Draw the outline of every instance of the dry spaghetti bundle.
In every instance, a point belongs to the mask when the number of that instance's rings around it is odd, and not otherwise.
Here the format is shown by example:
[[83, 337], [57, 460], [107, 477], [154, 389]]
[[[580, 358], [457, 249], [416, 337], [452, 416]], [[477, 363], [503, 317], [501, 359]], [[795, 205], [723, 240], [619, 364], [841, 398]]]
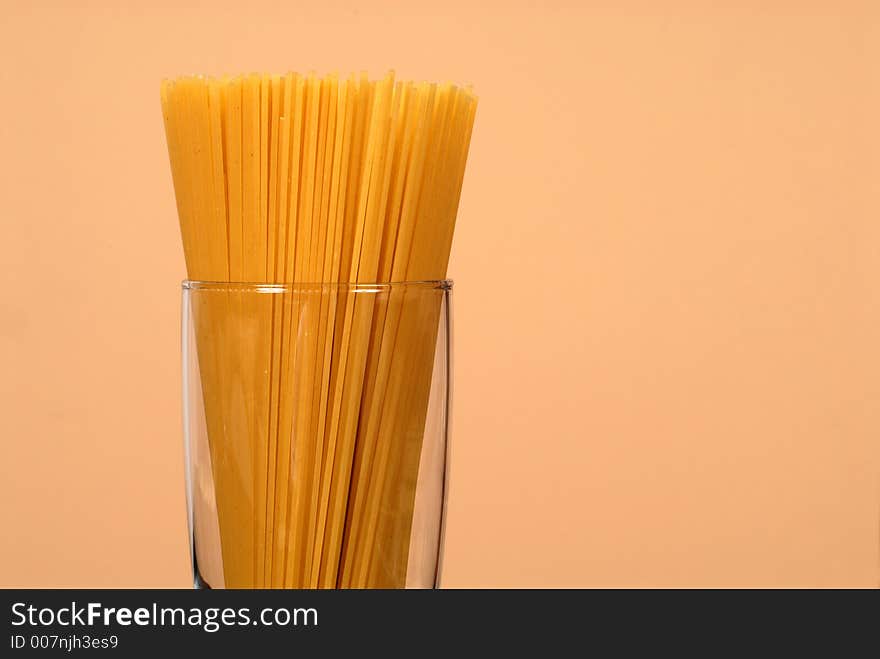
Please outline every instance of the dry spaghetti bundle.
[[476, 104], [472, 91], [457, 86], [395, 81], [393, 74], [374, 82], [363, 75], [346, 79], [290, 73], [284, 76], [254, 75], [219, 78], [188, 77], [162, 83], [161, 97], [188, 277], [204, 281], [297, 284], [281, 294], [256, 299], [231, 285], [217, 290], [217, 298], [193, 309], [226, 587], [399, 587], [405, 584], [415, 486], [427, 410], [440, 303], [420, 304], [402, 286], [383, 296], [348, 294], [346, 285], [445, 279]]

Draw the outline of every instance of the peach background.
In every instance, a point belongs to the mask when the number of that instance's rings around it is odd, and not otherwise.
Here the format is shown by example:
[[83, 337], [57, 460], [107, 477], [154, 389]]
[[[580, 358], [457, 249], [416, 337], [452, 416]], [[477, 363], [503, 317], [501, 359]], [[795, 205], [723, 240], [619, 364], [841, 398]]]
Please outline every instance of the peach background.
[[178, 283], [184, 272], [158, 102], [158, 79], [181, 73], [269, 69], [398, 71], [400, 76], [473, 82], [481, 98], [451, 270], [457, 282], [453, 489], [450, 504], [445, 585], [453, 586], [735, 585], [877, 586], [880, 579], [880, 233], [878, 193], [880, 6], [872, 2], [561, 2], [260, 2], [4, 2], [0, 21], [2, 185], [0, 329], [0, 585], [184, 586], [188, 584], [179, 403]]

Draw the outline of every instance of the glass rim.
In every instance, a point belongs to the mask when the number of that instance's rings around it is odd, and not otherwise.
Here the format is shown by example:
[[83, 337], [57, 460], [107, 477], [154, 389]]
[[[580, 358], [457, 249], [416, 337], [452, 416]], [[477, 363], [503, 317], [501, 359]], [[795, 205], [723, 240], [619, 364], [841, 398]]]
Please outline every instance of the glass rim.
[[423, 280], [384, 282], [288, 282], [284, 283], [274, 282], [229, 282], [185, 279], [181, 283], [181, 288], [185, 291], [195, 290], [214, 291], [226, 291], [268, 293], [338, 290], [369, 293], [375, 293], [397, 289], [443, 290], [448, 291], [453, 290], [453, 279]]

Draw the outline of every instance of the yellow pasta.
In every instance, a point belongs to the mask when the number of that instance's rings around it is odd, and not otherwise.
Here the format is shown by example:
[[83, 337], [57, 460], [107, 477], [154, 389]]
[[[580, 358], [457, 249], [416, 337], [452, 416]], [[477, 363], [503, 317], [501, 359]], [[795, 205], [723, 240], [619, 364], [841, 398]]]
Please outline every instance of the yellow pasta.
[[[350, 295], [337, 285], [445, 279], [477, 100], [471, 90], [448, 84], [401, 82], [391, 73], [373, 82], [365, 74], [349, 77], [285, 74], [184, 78], [162, 82], [160, 94], [188, 277], [194, 280], [298, 285], [266, 300], [236, 294], [233, 286], [214, 304], [195, 305], [198, 356], [217, 506], [226, 587], [404, 587], [416, 483], [427, 410], [440, 305], [428, 312], [408, 301], [406, 288], [392, 288], [388, 296]], [[239, 337], [248, 336], [253, 347], [243, 356], [232, 343]], [[228, 409], [246, 409], [239, 419], [222, 416]]]

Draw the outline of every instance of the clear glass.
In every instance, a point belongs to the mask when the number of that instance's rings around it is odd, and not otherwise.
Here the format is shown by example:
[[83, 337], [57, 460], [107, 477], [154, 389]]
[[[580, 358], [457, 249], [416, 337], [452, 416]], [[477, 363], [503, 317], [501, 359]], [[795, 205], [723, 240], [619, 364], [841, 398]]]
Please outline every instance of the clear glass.
[[440, 571], [445, 503], [450, 381], [450, 280], [383, 284], [238, 284], [185, 281], [182, 288], [183, 393], [187, 506], [195, 587], [217, 588], [436, 588]]

